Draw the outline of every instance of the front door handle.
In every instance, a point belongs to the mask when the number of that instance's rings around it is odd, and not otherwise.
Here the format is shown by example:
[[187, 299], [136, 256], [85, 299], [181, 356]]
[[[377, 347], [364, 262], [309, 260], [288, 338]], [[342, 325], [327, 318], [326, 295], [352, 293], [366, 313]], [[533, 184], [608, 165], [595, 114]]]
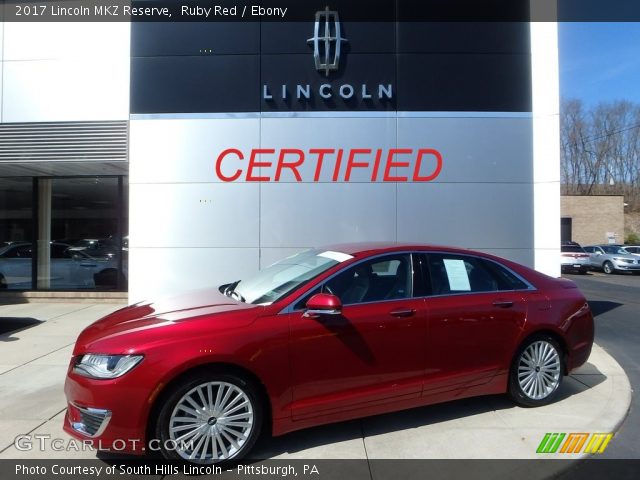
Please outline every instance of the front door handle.
[[501, 308], [509, 308], [513, 306], [515, 302], [511, 301], [503, 300], [493, 301], [493, 306], [495, 306]]
[[390, 312], [390, 315], [396, 317], [407, 317], [412, 316], [416, 313], [416, 309], [397, 309], [399, 310], [394, 310]]

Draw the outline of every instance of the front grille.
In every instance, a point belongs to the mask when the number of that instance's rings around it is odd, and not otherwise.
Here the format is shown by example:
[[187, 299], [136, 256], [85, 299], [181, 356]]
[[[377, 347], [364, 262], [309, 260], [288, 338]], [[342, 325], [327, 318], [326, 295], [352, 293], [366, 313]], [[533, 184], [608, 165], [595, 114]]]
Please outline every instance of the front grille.
[[91, 437], [97, 436], [104, 431], [111, 417], [111, 412], [107, 410], [76, 406], [74, 403], [72, 406], [77, 412], [77, 417], [73, 420], [71, 422], [73, 429], [84, 435]]

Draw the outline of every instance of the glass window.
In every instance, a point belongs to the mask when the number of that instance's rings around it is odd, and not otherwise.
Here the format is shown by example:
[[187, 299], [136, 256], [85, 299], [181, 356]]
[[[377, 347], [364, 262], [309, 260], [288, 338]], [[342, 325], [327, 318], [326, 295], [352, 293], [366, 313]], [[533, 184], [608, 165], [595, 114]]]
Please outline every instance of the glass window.
[[259, 304], [268, 304], [274, 302], [298, 288], [306, 284], [311, 280], [341, 262], [339, 259], [342, 254], [332, 255], [333, 252], [326, 252], [319, 250], [308, 250], [282, 260], [262, 270], [252, 277], [227, 287], [223, 293], [237, 298], [248, 303]]
[[481, 262], [494, 276], [498, 282], [498, 290], [504, 291], [507, 290], [526, 290], [530, 287], [525, 282], [503, 266], [488, 260], [482, 259]]
[[344, 305], [407, 298], [411, 296], [412, 274], [410, 257], [407, 253], [399, 255], [390, 255], [366, 261], [352, 267], [337, 275], [325, 283], [323, 291], [336, 295]]
[[32, 289], [32, 243], [34, 238], [33, 225], [33, 180], [29, 178], [0, 178], [0, 288], [7, 289]]
[[127, 264], [123, 254], [123, 234], [127, 232], [122, 221], [122, 202], [120, 196], [119, 179], [115, 177], [77, 177], [71, 178], [38, 178], [39, 213], [38, 263], [38, 288], [66, 290], [89, 289], [111, 290], [126, 289]]
[[428, 261], [433, 293], [435, 295], [469, 292], [469, 293], [498, 291], [500, 287], [500, 281], [481, 259], [469, 256], [450, 254], [436, 254], [428, 254]]

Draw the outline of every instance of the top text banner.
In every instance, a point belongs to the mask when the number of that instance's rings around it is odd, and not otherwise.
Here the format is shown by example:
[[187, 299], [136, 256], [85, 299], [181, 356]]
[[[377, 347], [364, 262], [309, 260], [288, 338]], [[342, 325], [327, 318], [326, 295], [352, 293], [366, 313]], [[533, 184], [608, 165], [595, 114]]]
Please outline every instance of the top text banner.
[[35, 22], [78, 21], [173, 22], [308, 21], [309, 12], [327, 9], [338, 11], [343, 21], [390, 22], [400, 21], [421, 22], [509, 22], [548, 21], [577, 22], [620, 21], [629, 22], [640, 21], [640, 2], [636, 0], [526, 0], [314, 0], [130, 0], [26, 0], [20, 1], [0, 0], [0, 21], [11, 22]]

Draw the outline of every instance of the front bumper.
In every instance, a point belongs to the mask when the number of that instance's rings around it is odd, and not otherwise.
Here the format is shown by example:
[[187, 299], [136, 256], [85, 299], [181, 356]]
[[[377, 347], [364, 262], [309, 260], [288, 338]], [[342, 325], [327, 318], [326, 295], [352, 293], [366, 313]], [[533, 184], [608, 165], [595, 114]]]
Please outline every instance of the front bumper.
[[77, 375], [70, 370], [67, 376], [64, 389], [68, 405], [63, 427], [65, 432], [97, 449], [129, 454], [144, 454], [146, 442], [146, 420], [150, 403], [148, 391], [137, 386], [134, 378], [123, 377], [112, 380], [96, 380]]
[[640, 264], [635, 263], [635, 264], [626, 263], [626, 262], [613, 261], [614, 267], [616, 270], [625, 271], [640, 271]]

